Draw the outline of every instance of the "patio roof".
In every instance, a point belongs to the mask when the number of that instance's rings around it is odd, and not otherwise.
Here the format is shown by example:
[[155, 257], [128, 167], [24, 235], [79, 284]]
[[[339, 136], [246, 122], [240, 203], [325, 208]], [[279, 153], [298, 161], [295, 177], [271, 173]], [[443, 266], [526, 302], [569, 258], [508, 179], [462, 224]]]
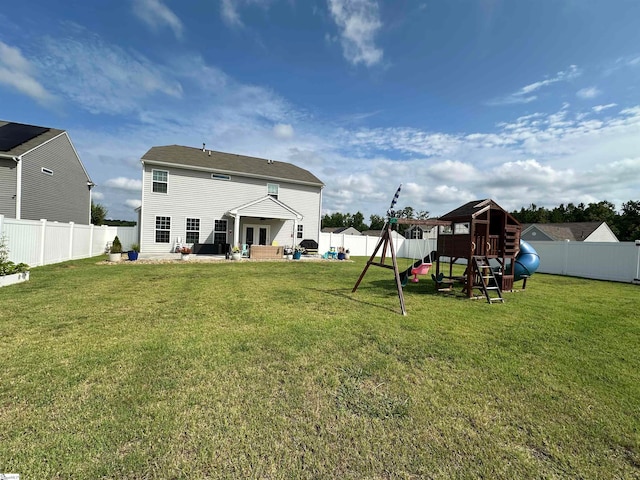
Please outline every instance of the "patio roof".
[[271, 218], [287, 220], [302, 220], [304, 216], [279, 200], [271, 196], [267, 195], [246, 204], [230, 209], [227, 213], [231, 216], [235, 217], [239, 215], [243, 217], [250, 217]]

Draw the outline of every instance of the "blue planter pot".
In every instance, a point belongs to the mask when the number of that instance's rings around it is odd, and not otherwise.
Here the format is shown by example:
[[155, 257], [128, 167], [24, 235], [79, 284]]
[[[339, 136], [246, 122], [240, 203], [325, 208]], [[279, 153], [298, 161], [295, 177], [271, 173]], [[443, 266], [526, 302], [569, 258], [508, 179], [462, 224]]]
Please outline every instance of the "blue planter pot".
[[139, 252], [133, 251], [129, 251], [127, 252], [128, 256], [128, 260], [133, 261], [137, 260]]
[[295, 253], [294, 251], [293, 258], [295, 260], [299, 260], [301, 257], [301, 252], [297, 251]]
[[337, 255], [338, 260], [345, 260], [345, 254], [343, 253], [338, 253], [338, 257]]

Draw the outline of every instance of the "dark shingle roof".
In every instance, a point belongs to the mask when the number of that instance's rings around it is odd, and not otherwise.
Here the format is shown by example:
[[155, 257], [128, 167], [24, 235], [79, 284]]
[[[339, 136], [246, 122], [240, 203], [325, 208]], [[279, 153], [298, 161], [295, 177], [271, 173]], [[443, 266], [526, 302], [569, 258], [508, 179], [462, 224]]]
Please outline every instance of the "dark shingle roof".
[[582, 241], [591, 235], [603, 222], [568, 222], [566, 223], [549, 223], [523, 224], [523, 232], [529, 227], [534, 226], [546, 234], [554, 240], [559, 241], [563, 240]]
[[258, 177], [291, 181], [295, 183], [302, 183], [323, 186], [323, 182], [310, 172], [295, 165], [288, 163], [205, 149], [174, 145], [153, 147], [143, 155], [142, 160], [144, 162], [175, 166], [196, 169]]
[[[44, 132], [33, 137], [29, 138], [25, 141], [18, 144], [7, 150], [0, 152], [4, 155], [16, 157], [22, 155], [36, 147], [64, 132], [63, 130], [16, 123], [17, 122], [0, 121], [0, 135], [2, 135], [2, 129], [6, 126], [19, 126], [45, 129]], [[5, 140], [11, 144], [11, 139], [9, 135]], [[20, 134], [12, 129], [13, 133], [11, 134]], [[16, 137], [19, 142], [20, 138]]]

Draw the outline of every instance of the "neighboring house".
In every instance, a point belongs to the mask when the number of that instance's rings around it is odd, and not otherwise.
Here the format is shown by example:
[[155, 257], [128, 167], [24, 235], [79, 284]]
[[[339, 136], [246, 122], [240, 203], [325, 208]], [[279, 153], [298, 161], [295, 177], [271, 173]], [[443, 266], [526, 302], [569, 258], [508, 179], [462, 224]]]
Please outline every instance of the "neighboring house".
[[71, 222], [88, 225], [91, 219], [91, 189], [94, 185], [83, 165], [66, 131], [62, 130], [4, 121], [0, 121], [0, 214], [13, 218], [35, 220], [46, 219], [50, 221]]
[[142, 251], [146, 253], [159, 253], [172, 251], [178, 243], [190, 245], [199, 244], [213, 245], [212, 253], [225, 253], [230, 245], [270, 245], [276, 242], [281, 246], [298, 244], [304, 239], [319, 240], [323, 183], [309, 171], [288, 163], [208, 150], [175, 145], [153, 147], [142, 157], [143, 173], [142, 205], [139, 213]]
[[432, 226], [421, 226], [415, 225], [409, 227], [405, 232], [405, 237], [408, 239], [426, 239], [433, 240], [437, 239], [437, 229]]
[[322, 228], [322, 233], [329, 233], [347, 235], [361, 235], [361, 232], [356, 229], [353, 227], [326, 227]]
[[573, 222], [569, 223], [547, 223], [523, 224], [521, 238], [526, 241], [563, 241], [567, 240], [571, 241], [594, 242], [617, 242], [619, 241], [615, 235], [608, 226], [606, 222]]

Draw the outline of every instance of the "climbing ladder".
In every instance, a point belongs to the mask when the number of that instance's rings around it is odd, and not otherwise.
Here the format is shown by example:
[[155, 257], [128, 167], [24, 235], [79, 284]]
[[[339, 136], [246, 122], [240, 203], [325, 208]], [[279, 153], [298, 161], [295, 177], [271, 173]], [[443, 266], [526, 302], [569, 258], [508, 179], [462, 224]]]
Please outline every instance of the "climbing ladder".
[[[479, 288], [484, 294], [489, 304], [496, 302], [504, 302], [501, 290], [488, 259], [486, 256], [474, 256], [472, 257], [477, 275], [480, 281], [478, 285], [474, 286], [474, 288]], [[497, 296], [491, 296], [489, 292], [495, 292]]]

